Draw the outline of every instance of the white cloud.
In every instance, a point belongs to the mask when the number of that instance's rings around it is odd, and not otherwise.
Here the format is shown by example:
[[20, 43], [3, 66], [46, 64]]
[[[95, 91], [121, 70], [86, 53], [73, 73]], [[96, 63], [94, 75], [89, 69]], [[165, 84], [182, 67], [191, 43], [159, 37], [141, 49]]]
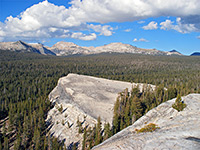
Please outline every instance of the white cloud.
[[[96, 34], [92, 33], [88, 35], [81, 33], [80, 30], [86, 30], [88, 29], [86, 23], [75, 19], [74, 17], [69, 15], [69, 9], [68, 9], [63, 6], [57, 6], [48, 2], [49, 1], [44, 1], [39, 3], [38, 3], [27, 9], [23, 12], [17, 17], [15, 17], [15, 18], [11, 16], [7, 17], [5, 23], [0, 23], [0, 36], [4, 41], [13, 40], [17, 40], [21, 39], [26, 40], [36, 40], [40, 39], [42, 40], [55, 37], [58, 38], [75, 38], [83, 40], [91, 40], [96, 39]], [[103, 34], [109, 34], [107, 30], [111, 29], [111, 27], [108, 27], [102, 26], [102, 30]], [[74, 36], [76, 35], [76, 31], [79, 31], [79, 36]]]
[[84, 34], [80, 32], [75, 32], [77, 33], [72, 33], [71, 38], [75, 38], [76, 39], [88, 41], [91, 40], [95, 40], [97, 37], [95, 33], [93, 33], [89, 35]]
[[173, 25], [174, 26], [172, 21], [167, 19], [165, 22], [161, 22], [160, 25], [161, 25], [160, 29], [166, 30], [173, 29]]
[[200, 36], [197, 36], [197, 39], [200, 39]]
[[142, 20], [143, 21], [138, 21], [139, 24], [142, 24], [146, 22]]
[[175, 30], [181, 33], [188, 33], [198, 31], [198, 30], [195, 26], [194, 24], [184, 24], [181, 22], [181, 18], [177, 18], [176, 21], [176, 25], [174, 25], [174, 22], [170, 20], [167, 19], [166, 21], [160, 23], [161, 26], [160, 29], [167, 30]]
[[[28, 8], [17, 17], [13, 17], [11, 16], [6, 19], [5, 23], [0, 23], [1, 30], [0, 37], [9, 40], [7, 39], [40, 38], [65, 37], [74, 37], [70, 36], [75, 32], [80, 32], [84, 30], [93, 30], [100, 33], [100, 35], [109, 36], [113, 35], [113, 28], [108, 25], [91, 25], [91, 23], [103, 23], [115, 22], [136, 21], [144, 19], [151, 17], [170, 16], [177, 16], [182, 18], [182, 20], [177, 20], [177, 26], [167, 20], [160, 24], [162, 29], [169, 30], [170, 28], [182, 33], [192, 32], [200, 29], [200, 0], [170, 0], [166, 1], [156, 0], [123, 0], [125, 1], [117, 0], [71, 0], [71, 7], [67, 8], [63, 6], [57, 6], [45, 0]], [[142, 28], [146, 29], [156, 29], [158, 25], [154, 22], [152, 22], [147, 26]], [[96, 33], [92, 33], [86, 36], [93, 35], [91, 39], [94, 39]], [[69, 33], [63, 32], [67, 30]]]
[[140, 42], [149, 42], [149, 41], [143, 38], [139, 39]]
[[7, 16], [6, 25], [10, 28], [16, 28], [20, 31], [27, 31], [40, 29], [42, 27], [67, 27], [78, 26], [81, 24], [80, 22], [71, 20], [71, 22], [70, 22], [66, 20], [69, 16], [68, 13], [68, 9], [67, 9], [63, 6], [57, 6], [48, 2], [49, 1], [44, 1], [37, 4], [36, 4], [27, 9], [23, 12], [21, 13], [19, 17], [18, 17], [13, 18], [12, 16], [8, 17]]
[[158, 26], [158, 23], [157, 22], [154, 21], [150, 22], [148, 25], [141, 27], [145, 30], [154, 30], [158, 28], [157, 24]]
[[149, 42], [149, 41], [143, 38], [137, 39], [138, 38], [134, 38], [133, 42]]
[[102, 35], [107, 36], [111, 36], [113, 32], [112, 33], [113, 28], [111, 26], [107, 25], [102, 26], [100, 25], [95, 25], [91, 24], [87, 26], [89, 27], [87, 28], [90, 28], [94, 30], [95, 32], [99, 32], [101, 36]]
[[127, 29], [123, 31], [127, 32], [131, 32], [133, 30], [131, 29]]
[[78, 0], [73, 0], [72, 2], [73, 6], [70, 9], [70, 13], [78, 19], [90, 22], [99, 22], [103, 23], [110, 22], [116, 22], [131, 21], [140, 20], [143, 18], [153, 17], [166, 16], [180, 16], [199, 15], [200, 13], [200, 1], [198, 0], [170, 0], [166, 1], [156, 0], [139, 0], [135, 1], [131, 0], [127, 0], [123, 1], [119, 0], [86, 0], [82, 1]]

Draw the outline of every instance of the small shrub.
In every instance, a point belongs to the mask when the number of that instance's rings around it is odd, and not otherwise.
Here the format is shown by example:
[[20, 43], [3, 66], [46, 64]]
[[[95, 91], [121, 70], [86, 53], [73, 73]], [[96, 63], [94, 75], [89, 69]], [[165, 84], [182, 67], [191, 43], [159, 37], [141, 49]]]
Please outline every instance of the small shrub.
[[156, 129], [160, 129], [159, 128], [156, 124], [152, 123], [148, 123], [150, 124], [144, 126], [144, 127], [140, 129], [136, 129], [134, 130], [138, 133], [147, 132], [152, 132], [156, 130]]
[[64, 120], [62, 120], [62, 124], [64, 127], [65, 124]]
[[58, 110], [60, 113], [64, 110], [63, 109], [62, 103], [61, 105], [58, 109]]
[[186, 106], [186, 105], [182, 100], [180, 95], [178, 95], [176, 100], [175, 103], [171, 106], [179, 112], [183, 110]]
[[79, 135], [81, 133], [83, 133], [83, 128], [81, 122], [79, 120], [79, 116], [77, 119], [77, 127], [79, 128], [78, 131]]
[[69, 129], [71, 126], [69, 122], [70, 121], [67, 121], [68, 127]]

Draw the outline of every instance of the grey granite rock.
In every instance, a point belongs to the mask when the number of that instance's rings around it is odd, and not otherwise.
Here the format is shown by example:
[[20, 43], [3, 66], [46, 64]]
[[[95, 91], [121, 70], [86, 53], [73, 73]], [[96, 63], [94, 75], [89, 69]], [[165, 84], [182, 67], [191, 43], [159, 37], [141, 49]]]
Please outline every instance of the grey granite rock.
[[[175, 100], [175, 99], [170, 100], [149, 111], [149, 112], [138, 120], [132, 125], [123, 130], [110, 138], [92, 149], [97, 150], [139, 150], [200, 150], [200, 94], [191, 94], [186, 96], [182, 97], [183, 101], [188, 105], [183, 111], [179, 112], [171, 107]], [[136, 133], [134, 129], [139, 129], [150, 123], [156, 123], [160, 128], [153, 132], [143, 133]]]
[[[88, 76], [82, 75], [73, 74], [69, 74], [68, 76], [60, 78], [57, 85], [54, 89], [49, 95], [49, 99], [56, 104], [54, 108], [50, 110], [48, 114], [47, 121], [50, 125], [49, 129], [52, 134], [57, 137], [61, 140], [65, 140], [65, 144], [68, 145], [79, 142], [79, 148], [81, 147], [82, 141], [82, 134], [78, 134], [78, 128], [76, 124], [77, 118], [82, 122], [82, 127], [89, 126], [93, 126], [95, 125], [99, 116], [101, 117], [102, 123], [107, 122], [112, 123], [113, 111], [113, 107], [119, 92], [121, 92], [128, 87], [129, 90], [133, 87], [138, 85], [141, 90], [145, 85], [119, 81], [105, 79]], [[61, 104], [64, 110], [60, 113], [56, 107], [61, 107]], [[153, 90], [156, 86], [149, 85]]]

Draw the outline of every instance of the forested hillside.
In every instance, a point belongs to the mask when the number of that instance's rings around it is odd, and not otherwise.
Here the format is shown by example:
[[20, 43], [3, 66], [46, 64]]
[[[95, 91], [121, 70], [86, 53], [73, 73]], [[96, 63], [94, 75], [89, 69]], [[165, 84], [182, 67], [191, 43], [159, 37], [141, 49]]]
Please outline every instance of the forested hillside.
[[[0, 124], [1, 128], [0, 139], [0, 149], [6, 149], [10, 148], [19, 149], [62, 149], [62, 143], [58, 143], [57, 140], [49, 137], [45, 122], [46, 114], [50, 108], [51, 105], [47, 97], [50, 92], [56, 85], [59, 78], [65, 76], [69, 73], [75, 73], [100, 77], [117, 80], [154, 84], [160, 87], [165, 87], [173, 90], [172, 93], [183, 95], [190, 93], [200, 93], [200, 59], [197, 57], [181, 56], [153, 56], [145, 55], [123, 54], [103, 54], [87, 56], [60, 57], [50, 56], [42, 56], [37, 54], [12, 52], [6, 51], [0, 51], [0, 114], [1, 120]], [[127, 124], [117, 128], [123, 128], [131, 123], [129, 121]], [[137, 99], [142, 98], [140, 94]], [[174, 96], [167, 96], [171, 98]], [[145, 110], [141, 112], [144, 114]]]

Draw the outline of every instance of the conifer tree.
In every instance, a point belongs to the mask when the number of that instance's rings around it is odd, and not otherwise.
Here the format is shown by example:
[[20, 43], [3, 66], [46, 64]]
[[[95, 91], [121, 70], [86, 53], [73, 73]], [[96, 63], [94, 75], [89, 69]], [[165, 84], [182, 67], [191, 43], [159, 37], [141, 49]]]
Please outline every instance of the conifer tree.
[[120, 132], [123, 128], [124, 130], [124, 122], [122, 117], [121, 116], [120, 123]]
[[130, 124], [130, 107], [129, 100], [126, 104], [126, 106], [124, 111], [124, 115], [125, 127], [129, 126]]
[[137, 85], [137, 87], [132, 88], [131, 92], [131, 96], [134, 97], [134, 96], [139, 97], [140, 95], [139, 85]]
[[101, 134], [102, 130], [101, 126], [102, 122], [101, 124], [101, 120], [100, 115], [97, 120], [96, 132], [95, 139], [95, 145], [101, 144], [100, 143], [102, 140], [102, 135]]
[[141, 102], [141, 100], [135, 96], [132, 100], [132, 114], [135, 114], [136, 120], [142, 116], [143, 110]]
[[3, 127], [3, 136], [5, 139], [7, 131], [6, 126], [6, 122], [4, 122]]
[[16, 138], [14, 145], [14, 150], [20, 150], [21, 148], [21, 138], [18, 134], [17, 136], [17, 140]]
[[29, 123], [28, 116], [24, 116], [23, 130], [22, 139], [22, 145], [26, 148], [28, 144], [28, 140], [30, 139], [31, 135], [30, 127]]
[[35, 127], [34, 132], [33, 141], [35, 148], [35, 150], [39, 150], [40, 148], [40, 141], [41, 143], [40, 138], [40, 133], [37, 127]]
[[175, 102], [172, 106], [172, 107], [178, 111], [182, 111], [186, 106], [186, 105], [182, 100], [180, 95], [179, 93]]
[[82, 150], [85, 150], [86, 146], [87, 131], [85, 127], [84, 129], [83, 139], [82, 146]]
[[119, 113], [119, 105], [120, 107], [119, 97], [118, 97], [116, 102], [114, 106], [114, 110], [113, 121], [113, 126], [112, 131], [113, 129], [113, 134], [117, 133], [119, 131], [120, 127], [119, 120], [120, 122], [119, 118], [120, 120], [119, 116], [118, 111]]
[[48, 143], [47, 142], [47, 137], [45, 135], [44, 139], [44, 143], [43, 146], [44, 144], [43, 149], [46, 150], [47, 150]]
[[9, 144], [8, 137], [4, 137], [4, 150], [9, 150]]
[[77, 146], [76, 143], [74, 143], [72, 149], [73, 150], [77, 150]]
[[111, 138], [112, 132], [111, 134], [110, 124], [109, 123], [105, 123], [104, 126], [104, 135], [103, 140], [105, 140], [109, 138], [110, 136]]
[[79, 121], [79, 117], [77, 117], [77, 121], [78, 133], [82, 133], [83, 132], [83, 128], [81, 122]]
[[2, 144], [0, 139], [0, 150], [2, 150]]

